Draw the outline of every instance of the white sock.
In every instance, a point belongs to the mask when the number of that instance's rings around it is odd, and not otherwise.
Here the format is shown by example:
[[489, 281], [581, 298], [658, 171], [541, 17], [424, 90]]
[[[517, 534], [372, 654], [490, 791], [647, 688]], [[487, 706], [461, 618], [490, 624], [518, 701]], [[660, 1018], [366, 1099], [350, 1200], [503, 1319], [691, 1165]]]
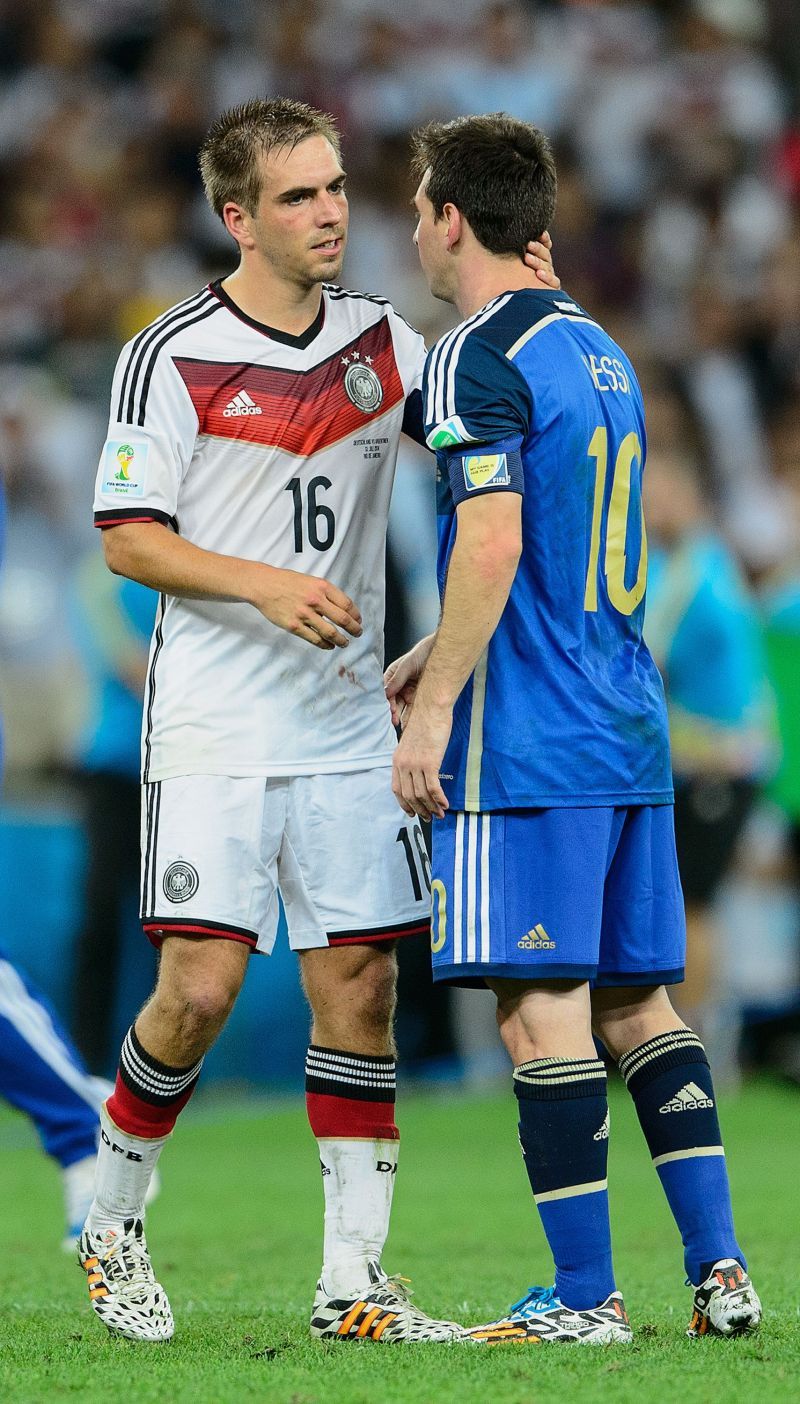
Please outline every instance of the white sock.
[[142, 1218], [147, 1193], [157, 1161], [168, 1136], [150, 1139], [130, 1135], [115, 1127], [103, 1105], [100, 1112], [100, 1136], [95, 1183], [95, 1195], [87, 1217], [87, 1226], [92, 1233], [100, 1233], [109, 1230], [119, 1231], [122, 1221]]
[[75, 1228], [79, 1233], [93, 1198], [97, 1158], [96, 1154], [83, 1158], [62, 1169], [62, 1183], [64, 1195], [65, 1215], [68, 1234]]
[[379, 1263], [387, 1235], [399, 1152], [399, 1140], [374, 1140], [319, 1138], [318, 1144], [322, 1169], [325, 1200], [323, 1284], [328, 1295], [346, 1297], [359, 1294], [370, 1285], [369, 1264]]

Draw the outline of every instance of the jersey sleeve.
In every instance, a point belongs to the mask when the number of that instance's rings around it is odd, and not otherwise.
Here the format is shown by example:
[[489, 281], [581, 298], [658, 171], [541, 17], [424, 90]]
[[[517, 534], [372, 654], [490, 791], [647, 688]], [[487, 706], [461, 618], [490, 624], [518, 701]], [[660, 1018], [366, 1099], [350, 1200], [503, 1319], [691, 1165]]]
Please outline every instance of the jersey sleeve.
[[520, 449], [530, 430], [533, 408], [531, 393], [526, 381], [501, 350], [474, 335], [465, 335], [457, 330], [441, 340], [427, 358], [423, 387], [426, 444], [436, 451], [440, 466], [447, 471], [455, 506], [473, 496], [496, 491], [524, 492], [524, 476]]
[[425, 447], [425, 437], [423, 417], [422, 386], [426, 355], [425, 343], [421, 334], [412, 327], [392, 308], [390, 314], [395, 355], [406, 397], [402, 428], [403, 432]]
[[198, 426], [195, 410], [171, 358], [163, 353], [156, 358], [147, 383], [146, 410], [140, 395], [132, 409], [128, 388], [136, 374], [138, 338], [126, 345], [119, 358], [113, 380], [108, 434], [98, 466], [94, 503], [94, 525], [104, 528], [127, 522], [157, 522], [175, 526], [179, 485], [194, 452]]

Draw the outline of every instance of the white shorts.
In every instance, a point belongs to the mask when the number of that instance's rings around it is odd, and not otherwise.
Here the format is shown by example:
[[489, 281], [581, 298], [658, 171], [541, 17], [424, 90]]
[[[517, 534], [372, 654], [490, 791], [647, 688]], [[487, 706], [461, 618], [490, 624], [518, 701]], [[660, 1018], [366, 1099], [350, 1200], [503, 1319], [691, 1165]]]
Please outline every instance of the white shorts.
[[392, 793], [389, 766], [359, 772], [277, 778], [194, 775], [147, 783], [142, 790], [142, 888], [140, 913], [145, 933], [157, 947], [166, 934], [229, 937], [267, 955], [273, 948], [279, 923], [279, 891], [284, 905], [291, 947], [296, 950], [381, 941], [430, 931], [430, 868], [420, 825], [400, 811]]

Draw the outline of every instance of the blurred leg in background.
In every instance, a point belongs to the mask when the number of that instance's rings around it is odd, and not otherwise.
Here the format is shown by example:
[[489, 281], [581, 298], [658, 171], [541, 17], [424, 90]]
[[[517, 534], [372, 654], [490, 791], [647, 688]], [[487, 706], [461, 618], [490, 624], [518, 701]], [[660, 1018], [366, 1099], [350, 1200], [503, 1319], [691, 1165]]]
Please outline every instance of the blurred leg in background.
[[746, 780], [708, 778], [675, 781], [675, 828], [677, 853], [686, 906], [687, 941], [685, 982], [674, 991], [673, 1002], [689, 1026], [700, 1036], [706, 1046], [719, 1085], [734, 1085], [738, 1079], [738, 1048], [740, 1024], [738, 1009], [728, 1007], [721, 994], [719, 974], [723, 962], [722, 941], [714, 908], [716, 894], [734, 861], [738, 839], [759, 792], [756, 785]]
[[[135, 912], [138, 903], [140, 796], [138, 780], [111, 773], [87, 772], [82, 779], [86, 802], [84, 824], [87, 846], [87, 867], [84, 904], [84, 924], [76, 942], [72, 1008], [72, 1034], [88, 1067], [94, 1072], [106, 1072], [118, 1052], [112, 1043], [115, 997], [123, 934], [130, 912]], [[155, 956], [151, 950], [150, 955], [155, 975]]]
[[80, 561], [74, 581], [72, 619], [73, 631], [85, 672], [88, 707], [77, 755], [85, 801], [84, 825], [88, 854], [84, 903], [84, 924], [77, 939], [72, 1002], [72, 1032], [89, 1068], [96, 1073], [112, 1071], [118, 1046], [113, 1020], [124, 935], [138, 907], [140, 828], [139, 768], [142, 697], [157, 598], [153, 591], [133, 581], [109, 572], [100, 550], [95, 547]]
[[89, 1074], [50, 1004], [29, 980], [0, 952], [0, 1095], [34, 1122], [45, 1152], [61, 1167], [65, 1206], [65, 1248], [73, 1249], [93, 1196], [95, 1167], [99, 1130], [99, 1108], [112, 1089], [110, 1084]]

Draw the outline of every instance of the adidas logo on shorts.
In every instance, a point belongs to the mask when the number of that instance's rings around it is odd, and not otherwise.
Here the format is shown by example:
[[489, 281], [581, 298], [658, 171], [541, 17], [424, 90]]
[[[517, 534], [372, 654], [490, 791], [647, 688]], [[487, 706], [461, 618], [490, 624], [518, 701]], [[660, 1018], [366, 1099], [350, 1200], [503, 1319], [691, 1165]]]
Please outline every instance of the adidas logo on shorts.
[[684, 1085], [672, 1099], [660, 1107], [660, 1113], [681, 1112], [690, 1110], [707, 1109], [713, 1108], [714, 1103], [697, 1084], [691, 1082]]
[[545, 928], [540, 923], [528, 931], [517, 944], [520, 950], [548, 950], [555, 949], [556, 942], [551, 940]]
[[263, 411], [261, 407], [257, 405], [244, 389], [240, 389], [223, 411], [223, 417], [236, 417], [248, 415], [262, 415]]

